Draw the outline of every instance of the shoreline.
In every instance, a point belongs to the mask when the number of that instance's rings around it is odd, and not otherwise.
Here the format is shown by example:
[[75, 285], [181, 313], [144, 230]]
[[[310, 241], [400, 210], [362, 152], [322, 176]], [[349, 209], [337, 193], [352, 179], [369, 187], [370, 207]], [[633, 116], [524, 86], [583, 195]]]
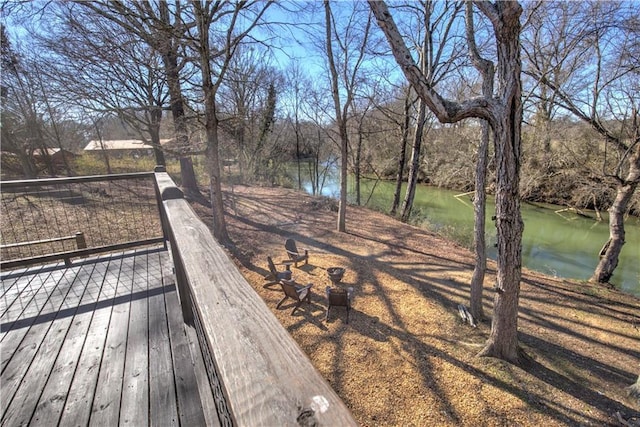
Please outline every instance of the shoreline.
[[[569, 280], [554, 279], [523, 268], [519, 317], [520, 344], [532, 361], [525, 366], [513, 366], [495, 359], [475, 357], [488, 336], [490, 325], [488, 320], [473, 328], [461, 324], [456, 305], [468, 303], [468, 285], [473, 267], [471, 252], [428, 231], [402, 223], [373, 210], [350, 206], [347, 210], [347, 233], [334, 232], [336, 215], [327, 203], [301, 192], [280, 188], [234, 186], [226, 189], [225, 198], [229, 232], [234, 243], [230, 253], [246, 279], [313, 362], [315, 367], [338, 393], [361, 425], [580, 425], [600, 425], [614, 423], [616, 411], [629, 420], [640, 408], [626, 396], [625, 388], [635, 382], [639, 371], [640, 299], [617, 291]], [[300, 247], [309, 248], [309, 264], [291, 268], [295, 279], [302, 283], [314, 283], [311, 304], [304, 304], [291, 316], [291, 304], [275, 309], [283, 292], [276, 287], [263, 287], [267, 255], [278, 261], [285, 258], [283, 243], [286, 237], [294, 238]], [[333, 309], [327, 323], [324, 289], [330, 283], [325, 271], [329, 266], [345, 266], [344, 286], [353, 286], [355, 295], [348, 325], [342, 311]], [[491, 315], [494, 263], [490, 261], [485, 282], [484, 307], [486, 317]], [[193, 205], [205, 223], [212, 224], [208, 207]]]

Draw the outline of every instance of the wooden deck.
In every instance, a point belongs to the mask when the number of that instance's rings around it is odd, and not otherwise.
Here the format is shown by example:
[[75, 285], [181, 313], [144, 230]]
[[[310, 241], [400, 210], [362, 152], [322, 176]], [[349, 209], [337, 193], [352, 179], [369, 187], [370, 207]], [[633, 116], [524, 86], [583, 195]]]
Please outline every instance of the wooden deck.
[[108, 426], [182, 425], [197, 426], [218, 424], [198, 346], [183, 321], [168, 252], [159, 248], [102, 256], [94, 260], [78, 262], [67, 268], [62, 262], [54, 266], [34, 267], [18, 272], [3, 272], [1, 276], [0, 303], [0, 351], [1, 355], [0, 402], [3, 426], [35, 425], [85, 425]]

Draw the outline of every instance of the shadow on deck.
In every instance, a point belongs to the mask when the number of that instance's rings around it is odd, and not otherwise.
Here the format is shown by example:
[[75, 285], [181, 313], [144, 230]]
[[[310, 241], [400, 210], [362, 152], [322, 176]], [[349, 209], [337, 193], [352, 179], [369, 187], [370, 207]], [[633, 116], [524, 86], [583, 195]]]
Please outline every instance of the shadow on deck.
[[[133, 425], [215, 425], [234, 426], [326, 425], [357, 426], [347, 407], [245, 279], [224, 250], [190, 206], [162, 166], [153, 173], [0, 182], [3, 217], [1, 268], [5, 269], [63, 259], [59, 264], [0, 273], [1, 425]], [[81, 232], [85, 239], [74, 247], [54, 246]], [[164, 248], [148, 249], [150, 244], [164, 243], [171, 248], [171, 258]], [[107, 251], [113, 254], [91, 259], [86, 258]], [[133, 247], [147, 248], [123, 253]]]
[[1, 399], [2, 425], [193, 425], [219, 425], [211, 393], [194, 329], [184, 323], [172, 272], [173, 266], [168, 252], [161, 247], [108, 255], [76, 262], [70, 268], [61, 263], [2, 273], [0, 304]]

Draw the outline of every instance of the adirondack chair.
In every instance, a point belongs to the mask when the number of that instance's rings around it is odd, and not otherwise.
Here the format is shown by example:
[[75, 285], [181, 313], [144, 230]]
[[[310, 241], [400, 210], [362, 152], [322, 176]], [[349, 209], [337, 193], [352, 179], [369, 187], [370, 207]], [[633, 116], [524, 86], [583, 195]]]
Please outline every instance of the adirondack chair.
[[310, 305], [311, 289], [313, 284], [308, 284], [305, 286], [299, 284], [293, 280], [284, 279], [279, 282], [285, 295], [281, 301], [277, 304], [276, 308], [279, 308], [284, 301], [289, 298], [293, 299], [296, 303], [291, 313], [292, 316], [299, 306], [306, 300]]
[[327, 285], [326, 290], [326, 295], [328, 303], [328, 306], [325, 318], [326, 322], [328, 319], [330, 310], [332, 306], [342, 306], [346, 307], [346, 323], [349, 323], [349, 314], [351, 307], [351, 302], [353, 295], [353, 287], [349, 287], [348, 289], [338, 288], [333, 288]]
[[271, 285], [278, 284], [280, 280], [284, 279], [289, 280], [292, 278], [292, 272], [287, 268], [286, 270], [280, 271], [277, 270], [276, 266], [271, 257], [268, 256], [267, 259], [269, 269], [269, 273], [264, 276], [264, 279], [269, 281], [262, 286], [267, 287]]
[[304, 261], [306, 266], [308, 262], [308, 251], [306, 248], [303, 253], [299, 251], [294, 240], [289, 238], [285, 242], [285, 249], [291, 261], [294, 262], [296, 268], [299, 262]]

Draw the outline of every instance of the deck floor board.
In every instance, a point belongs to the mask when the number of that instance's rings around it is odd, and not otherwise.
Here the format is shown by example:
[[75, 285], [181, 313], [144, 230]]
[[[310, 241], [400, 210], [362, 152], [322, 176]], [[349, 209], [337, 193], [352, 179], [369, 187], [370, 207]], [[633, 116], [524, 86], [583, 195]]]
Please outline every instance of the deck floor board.
[[191, 354], [174, 284], [165, 279], [166, 272], [171, 270], [170, 256], [163, 249], [152, 249], [100, 257], [90, 262], [83, 261], [71, 267], [27, 269], [18, 278], [15, 272], [2, 272], [1, 322], [2, 326], [2, 373], [0, 379], [2, 425], [205, 425], [205, 420], [194, 365], [199, 356]]

